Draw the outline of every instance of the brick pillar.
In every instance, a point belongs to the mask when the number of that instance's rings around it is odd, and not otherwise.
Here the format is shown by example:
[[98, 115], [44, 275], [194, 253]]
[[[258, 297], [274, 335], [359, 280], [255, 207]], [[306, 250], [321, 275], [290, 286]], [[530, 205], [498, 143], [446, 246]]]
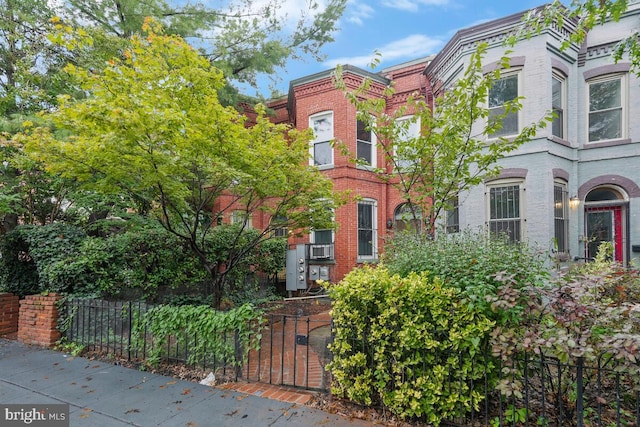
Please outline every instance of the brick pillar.
[[19, 303], [19, 297], [10, 293], [0, 293], [0, 336], [18, 332]]
[[57, 322], [59, 314], [57, 303], [62, 297], [57, 294], [50, 294], [46, 296], [40, 295], [35, 295], [27, 296], [20, 302], [18, 330], [18, 340], [27, 344], [33, 344], [41, 346], [50, 347], [62, 336], [57, 329]]

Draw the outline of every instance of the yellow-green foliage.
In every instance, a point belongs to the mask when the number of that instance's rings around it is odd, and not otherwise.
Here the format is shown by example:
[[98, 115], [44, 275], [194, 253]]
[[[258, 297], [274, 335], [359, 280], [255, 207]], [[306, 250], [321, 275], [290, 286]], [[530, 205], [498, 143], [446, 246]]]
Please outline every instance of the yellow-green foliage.
[[447, 418], [462, 415], [477, 407], [484, 396], [470, 386], [475, 381], [484, 380], [484, 376], [493, 365], [478, 361], [488, 333], [495, 323], [460, 300], [458, 290], [446, 286], [438, 279], [430, 280], [426, 273], [412, 273], [405, 277], [390, 274], [384, 266], [354, 270], [338, 284], [331, 287], [335, 338], [331, 348], [334, 357], [328, 368], [333, 375], [332, 393], [362, 404], [382, 404], [402, 418], [421, 418], [435, 425]]

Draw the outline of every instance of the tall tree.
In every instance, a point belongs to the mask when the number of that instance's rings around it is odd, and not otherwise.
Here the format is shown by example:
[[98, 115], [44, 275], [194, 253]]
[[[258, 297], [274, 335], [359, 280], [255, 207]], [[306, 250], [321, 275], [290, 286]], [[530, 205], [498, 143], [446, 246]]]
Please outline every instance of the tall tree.
[[[340, 68], [337, 74], [337, 83], [357, 110], [357, 117], [374, 133], [390, 168], [373, 169], [379, 178], [396, 188], [411, 209], [409, 216], [415, 222], [425, 219], [431, 233], [444, 210], [452, 208], [459, 193], [468, 190], [500, 171], [497, 161], [534, 137], [538, 127], [544, 127], [551, 117], [542, 118], [539, 122], [523, 127], [518, 135], [508, 137], [494, 137], [502, 127], [504, 118], [522, 109], [522, 97], [504, 103], [502, 113], [490, 112], [487, 102], [492, 86], [498, 83], [502, 72], [509, 67], [509, 57], [502, 57], [501, 67], [485, 75], [482, 70], [482, 61], [487, 49], [487, 44], [479, 44], [462, 76], [435, 100], [433, 110], [423, 97], [410, 97], [405, 105], [389, 113], [386, 100], [393, 96], [394, 90], [392, 86], [388, 87], [383, 97], [367, 96], [371, 82], [367, 79], [356, 91], [348, 91], [341, 78]], [[412, 135], [409, 130], [413, 123], [421, 129], [418, 135]], [[406, 120], [398, 120], [410, 113], [412, 118]]]
[[[287, 17], [284, 13], [285, 0], [272, 0], [257, 2], [250, 0], [239, 0], [222, 3], [218, 9], [209, 7], [205, 1], [188, 2], [157, 0], [140, 1], [136, 0], [65, 0], [63, 13], [78, 25], [99, 27], [106, 32], [126, 39], [139, 31], [145, 17], [152, 17], [163, 24], [168, 34], [175, 34], [189, 40], [231, 81], [256, 86], [258, 75], [274, 76], [277, 69], [283, 67], [288, 59], [309, 55], [314, 58], [321, 58], [321, 47], [332, 40], [337, 21], [344, 11], [347, 0], [307, 1], [305, 10], [299, 10], [300, 17], [292, 30], [286, 27]], [[231, 102], [233, 98], [222, 101]]]
[[46, 2], [35, 0], [0, 0], [0, 117], [6, 118], [14, 114], [27, 114], [50, 106], [55, 96], [55, 88], [57, 84], [57, 72], [61, 68], [58, 48], [47, 41], [46, 33], [52, 28], [48, 21], [53, 15]]
[[[225, 83], [221, 72], [179, 37], [162, 35], [159, 27], [152, 21], [145, 26], [146, 35], [133, 35], [130, 48], [100, 73], [72, 66], [67, 69], [89, 95], [83, 100], [65, 99], [57, 110], [46, 115], [60, 129], [66, 130], [69, 136], [55, 135], [46, 127], [35, 128], [17, 137], [34, 157], [46, 164], [49, 171], [84, 182], [88, 188], [105, 193], [125, 193], [145, 202], [167, 230], [182, 238], [199, 258], [210, 279], [216, 304], [222, 300], [226, 276], [242, 261], [246, 250], [272, 237], [274, 228], [286, 227], [293, 232], [311, 227], [331, 227], [331, 219], [325, 206], [332, 207], [334, 202], [330, 181], [308, 165], [308, 145], [310, 134], [271, 123], [260, 108], [254, 127], [245, 126], [246, 118], [230, 107], [223, 107], [218, 100], [218, 89]], [[242, 209], [248, 216], [262, 211], [275, 220], [257, 235], [253, 242], [240, 244], [223, 259], [210, 251], [207, 240], [218, 223], [217, 217], [229, 214], [234, 209]], [[239, 226], [226, 242], [241, 242], [244, 226]]]

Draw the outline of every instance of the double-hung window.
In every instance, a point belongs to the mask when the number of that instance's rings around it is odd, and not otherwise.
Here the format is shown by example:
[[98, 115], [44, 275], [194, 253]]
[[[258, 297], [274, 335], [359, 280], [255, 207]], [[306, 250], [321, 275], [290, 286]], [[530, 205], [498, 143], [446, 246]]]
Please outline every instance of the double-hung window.
[[309, 117], [309, 125], [314, 134], [314, 138], [310, 146], [310, 156], [311, 154], [310, 164], [322, 167], [328, 167], [333, 165], [333, 150], [331, 143], [334, 137], [334, 123], [333, 112], [324, 112]]
[[554, 114], [552, 125], [552, 135], [561, 139], [565, 139], [566, 127], [565, 111], [566, 107], [565, 105], [566, 101], [566, 86], [564, 77], [554, 72], [552, 75], [552, 110]]
[[243, 210], [234, 210], [231, 215], [231, 224], [240, 224], [244, 228], [252, 228], [252, 220], [251, 215], [247, 212]]
[[489, 115], [489, 119], [490, 123], [502, 122], [494, 132], [489, 135], [492, 137], [499, 137], [517, 134], [519, 130], [518, 110], [508, 110], [507, 105], [517, 102], [519, 94], [519, 72], [507, 74], [495, 81], [489, 91], [488, 99]]
[[361, 163], [363, 165], [374, 167], [376, 166], [376, 150], [375, 135], [365, 121], [357, 120], [357, 135], [356, 146], [357, 144], [356, 152], [357, 158]]
[[282, 215], [277, 215], [272, 218], [271, 222], [271, 226], [273, 230], [273, 237], [288, 237], [288, 230], [287, 226], [288, 220], [286, 216]]
[[457, 233], [460, 231], [459, 208], [459, 201], [458, 196], [449, 201], [449, 205], [450, 204], [446, 210], [446, 234]]
[[416, 154], [415, 146], [411, 142], [415, 141], [420, 135], [420, 121], [412, 116], [406, 116], [396, 119], [399, 129], [396, 142], [394, 146], [395, 163], [398, 168], [405, 169], [409, 168], [416, 160]]
[[488, 224], [490, 232], [499, 235], [503, 234], [508, 236], [509, 240], [516, 242], [522, 240], [524, 232], [523, 227], [524, 220], [523, 213], [523, 193], [522, 182], [513, 181], [515, 182], [504, 182], [493, 184], [487, 186]]
[[624, 89], [625, 79], [620, 75], [592, 80], [588, 84], [588, 90], [589, 94], [588, 103], [588, 141], [593, 142], [623, 138], [625, 117], [624, 116], [624, 106], [625, 100]]
[[558, 253], [568, 253], [569, 249], [568, 242], [568, 197], [567, 186], [565, 182], [556, 181], [554, 184], [554, 234], [555, 246]]
[[[329, 228], [326, 229], [322, 228], [313, 228], [310, 237], [310, 243], [314, 244], [325, 245], [334, 244], [334, 230]], [[315, 213], [317, 208], [318, 216], [313, 220], [318, 220], [319, 222], [332, 221], [334, 220], [334, 210], [327, 206], [318, 206], [312, 209]], [[323, 205], [320, 202], [319, 205]]]
[[377, 255], [377, 205], [375, 200], [365, 199], [357, 203], [357, 225], [358, 259], [374, 259]]

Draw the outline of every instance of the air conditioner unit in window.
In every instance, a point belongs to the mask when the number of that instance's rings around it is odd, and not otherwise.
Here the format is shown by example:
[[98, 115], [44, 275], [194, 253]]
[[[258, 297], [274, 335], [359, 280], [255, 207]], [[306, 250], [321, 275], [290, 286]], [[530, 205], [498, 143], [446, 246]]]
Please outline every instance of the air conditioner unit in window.
[[330, 246], [328, 245], [312, 245], [310, 248], [310, 259], [329, 259], [331, 256]]

